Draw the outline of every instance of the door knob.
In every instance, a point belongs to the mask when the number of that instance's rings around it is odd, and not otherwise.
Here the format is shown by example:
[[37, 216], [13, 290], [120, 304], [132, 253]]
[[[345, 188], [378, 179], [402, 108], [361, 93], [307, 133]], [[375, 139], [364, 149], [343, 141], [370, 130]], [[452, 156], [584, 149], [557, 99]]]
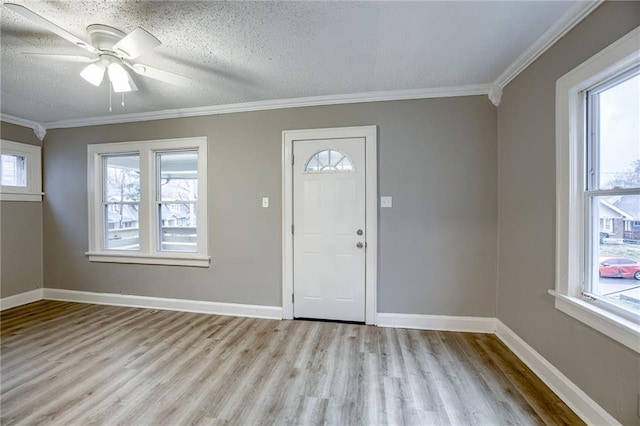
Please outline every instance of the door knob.
[[356, 246], [358, 249], [362, 249], [364, 246], [365, 245], [361, 242], [358, 242], [356, 245]]

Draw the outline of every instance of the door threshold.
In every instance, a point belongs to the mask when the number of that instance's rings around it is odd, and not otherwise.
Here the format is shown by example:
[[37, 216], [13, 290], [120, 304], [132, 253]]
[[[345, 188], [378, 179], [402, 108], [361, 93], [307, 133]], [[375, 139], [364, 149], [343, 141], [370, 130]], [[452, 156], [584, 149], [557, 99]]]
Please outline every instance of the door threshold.
[[294, 320], [304, 321], [321, 322], [333, 323], [346, 324], [361, 325], [365, 325], [365, 321], [348, 321], [346, 320], [328, 319], [309, 318], [303, 317], [294, 317]]

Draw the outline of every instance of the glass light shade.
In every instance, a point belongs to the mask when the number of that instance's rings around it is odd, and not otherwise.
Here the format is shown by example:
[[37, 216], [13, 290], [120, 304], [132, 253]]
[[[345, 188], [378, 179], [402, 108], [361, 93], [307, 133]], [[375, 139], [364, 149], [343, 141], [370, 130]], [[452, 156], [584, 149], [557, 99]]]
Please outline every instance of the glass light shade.
[[99, 86], [103, 79], [105, 71], [104, 65], [100, 64], [91, 64], [86, 67], [83, 70], [80, 74], [82, 78], [83, 78], [87, 81], [95, 86]]
[[134, 90], [129, 75], [122, 65], [118, 63], [111, 63], [108, 67], [108, 75], [113, 87], [113, 91], [117, 93], [124, 92], [129, 92]]

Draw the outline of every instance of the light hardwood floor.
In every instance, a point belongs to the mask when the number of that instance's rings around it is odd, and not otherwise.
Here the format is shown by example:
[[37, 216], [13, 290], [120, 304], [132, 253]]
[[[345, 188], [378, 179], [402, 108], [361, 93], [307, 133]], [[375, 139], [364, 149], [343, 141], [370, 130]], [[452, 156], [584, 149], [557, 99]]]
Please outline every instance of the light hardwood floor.
[[336, 424], [502, 425], [513, 424], [584, 424], [493, 335], [380, 328], [360, 325], [305, 321], [280, 321], [48, 301], [42, 301], [1, 312], [1, 366], [0, 419], [2, 424], [123, 424], [128, 425], [237, 424], [241, 425]]

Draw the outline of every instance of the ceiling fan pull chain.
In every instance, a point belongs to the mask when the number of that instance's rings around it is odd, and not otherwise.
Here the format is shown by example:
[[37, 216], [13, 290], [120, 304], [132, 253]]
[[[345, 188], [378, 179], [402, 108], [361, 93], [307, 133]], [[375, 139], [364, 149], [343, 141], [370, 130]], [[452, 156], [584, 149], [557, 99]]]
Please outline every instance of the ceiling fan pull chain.
[[122, 97], [121, 106], [124, 107], [125, 107], [125, 100], [124, 102], [125, 95], [123, 91], [122, 93]]
[[112, 84], [113, 83], [109, 82], [109, 110], [111, 113], [112, 109]]

